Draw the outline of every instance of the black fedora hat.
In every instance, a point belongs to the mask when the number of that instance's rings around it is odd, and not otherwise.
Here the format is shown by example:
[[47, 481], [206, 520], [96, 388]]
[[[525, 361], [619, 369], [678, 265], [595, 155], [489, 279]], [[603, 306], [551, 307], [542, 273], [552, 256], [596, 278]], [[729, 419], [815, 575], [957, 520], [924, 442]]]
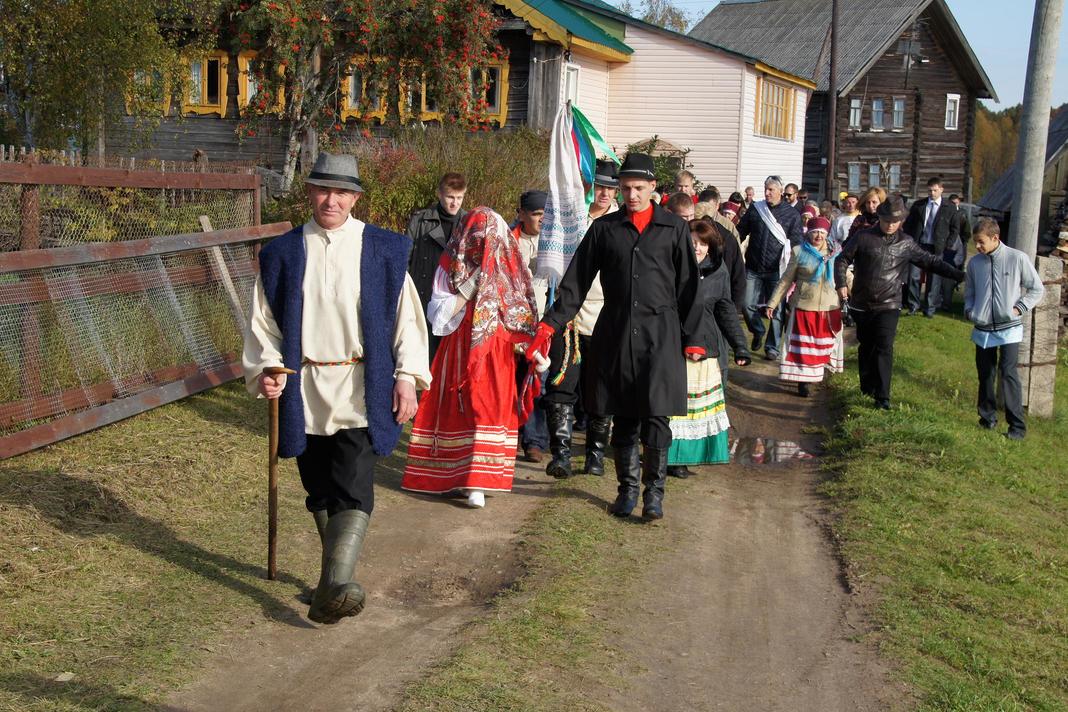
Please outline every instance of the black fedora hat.
[[617, 188], [619, 184], [618, 177], [618, 166], [613, 160], [597, 160], [595, 169], [594, 184], [606, 187]]
[[907, 211], [901, 198], [897, 196], [892, 196], [878, 206], [876, 213], [879, 218], [887, 220], [891, 222], [896, 222], [904, 220], [907, 214]]
[[619, 178], [640, 178], [648, 180], [656, 180], [654, 161], [652, 157], [646, 154], [636, 153], [628, 153], [618, 173]]

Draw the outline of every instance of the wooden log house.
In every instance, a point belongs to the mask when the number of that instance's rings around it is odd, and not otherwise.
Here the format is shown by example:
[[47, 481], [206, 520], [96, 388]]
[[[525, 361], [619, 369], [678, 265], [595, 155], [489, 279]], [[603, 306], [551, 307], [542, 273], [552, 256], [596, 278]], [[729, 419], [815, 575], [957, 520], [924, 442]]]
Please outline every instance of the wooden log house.
[[[971, 167], [976, 101], [997, 98], [993, 87], [944, 0], [840, 0], [835, 189], [858, 192], [875, 185], [915, 198], [924, 195], [927, 178], [941, 175], [947, 193], [958, 193], [971, 203]], [[808, 109], [802, 187], [819, 196], [826, 196], [827, 114], [829, 104], [830, 0], [724, 0], [691, 30], [691, 35], [762, 59], [817, 83]]]
[[[599, 0], [498, 0], [493, 6], [500, 19], [499, 38], [509, 57], [489, 69], [492, 123], [499, 128], [528, 127], [550, 129], [560, 105], [569, 100], [581, 109], [608, 142], [623, 151], [627, 145], [657, 136], [665, 143], [689, 149], [688, 164], [704, 184], [715, 184], [727, 192], [758, 183], [770, 172], [800, 173], [805, 133], [805, 110], [815, 83], [758, 58], [638, 20]], [[190, 65], [194, 90], [181, 107], [160, 107], [167, 113], [155, 135], [137, 144], [128, 129], [108, 136], [108, 153], [169, 160], [186, 160], [198, 148], [216, 162], [251, 162], [278, 170], [284, 162], [285, 132], [279, 121], [266, 121], [252, 138], [239, 142], [235, 133], [243, 108], [255, 92], [246, 73], [252, 53], [229, 54], [221, 49]], [[442, 118], [426, 104], [426, 87], [421, 87], [401, 113], [408, 120], [433, 124]], [[354, 71], [337, 109], [343, 122], [353, 117], [365, 86]], [[374, 120], [383, 121], [386, 109], [380, 104]], [[345, 129], [355, 137], [359, 128], [354, 121]]]

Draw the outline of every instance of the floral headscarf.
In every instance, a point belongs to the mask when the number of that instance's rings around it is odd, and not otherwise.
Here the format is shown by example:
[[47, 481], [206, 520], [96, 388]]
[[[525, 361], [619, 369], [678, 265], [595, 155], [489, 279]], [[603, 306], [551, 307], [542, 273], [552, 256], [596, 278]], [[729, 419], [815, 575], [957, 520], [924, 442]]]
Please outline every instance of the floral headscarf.
[[458, 293], [460, 287], [474, 275], [478, 274], [476, 291], [471, 300], [474, 304], [472, 319], [471, 353], [474, 357], [481, 346], [502, 327], [517, 334], [533, 335], [537, 324], [537, 309], [530, 275], [522, 257], [518, 242], [508, 229], [502, 217], [488, 207], [479, 207], [467, 213], [454, 231], [439, 264], [447, 272], [452, 289]]

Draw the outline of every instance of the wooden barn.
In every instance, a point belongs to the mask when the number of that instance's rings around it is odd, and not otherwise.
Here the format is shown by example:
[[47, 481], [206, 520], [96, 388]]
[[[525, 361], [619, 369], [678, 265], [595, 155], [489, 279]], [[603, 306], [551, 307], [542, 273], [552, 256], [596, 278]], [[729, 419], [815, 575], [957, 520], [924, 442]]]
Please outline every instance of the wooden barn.
[[[971, 202], [970, 170], [977, 99], [996, 99], [995, 90], [944, 0], [841, 0], [838, 44], [837, 151], [835, 171], [837, 190], [861, 191], [874, 184], [911, 197], [922, 196], [928, 177], [943, 176], [947, 193], [959, 193]], [[831, 0], [724, 0], [690, 31], [692, 36], [745, 53], [815, 82], [816, 89], [808, 108], [805, 142], [803, 187], [822, 197], [825, 193], [830, 51]]]
[[[729, 191], [759, 183], [771, 172], [800, 179], [806, 129], [805, 116], [814, 82], [752, 56], [637, 20], [598, 0], [500, 0], [494, 5], [501, 21], [498, 37], [510, 56], [490, 70], [489, 100], [494, 123], [501, 129], [525, 125], [538, 129], [549, 128], [561, 104], [569, 100], [581, 108], [607, 141], [619, 149], [656, 136], [665, 144], [690, 150], [686, 160], [701, 181]], [[239, 143], [234, 132], [251, 93], [247, 71], [250, 54], [232, 55], [220, 51], [191, 66], [195, 94], [180, 107], [171, 107], [159, 130], [147, 141], [137, 146], [126, 131], [108, 137], [108, 153], [186, 161], [197, 148], [216, 161], [246, 161], [277, 168], [282, 165], [285, 137], [281, 125], [268, 123], [252, 138]], [[423, 106], [406, 112], [410, 120], [433, 123], [440, 117]], [[343, 98], [339, 113], [346, 120], [359, 99], [355, 95]]]

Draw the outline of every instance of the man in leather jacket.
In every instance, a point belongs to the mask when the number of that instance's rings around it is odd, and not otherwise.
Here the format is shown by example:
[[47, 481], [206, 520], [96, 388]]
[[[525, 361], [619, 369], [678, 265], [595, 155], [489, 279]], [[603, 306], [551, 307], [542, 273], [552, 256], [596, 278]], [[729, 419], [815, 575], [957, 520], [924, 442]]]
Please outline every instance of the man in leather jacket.
[[[467, 186], [466, 179], [461, 173], [446, 173], [439, 181], [437, 192], [437, 201], [426, 209], [416, 211], [410, 218], [406, 233], [412, 242], [408, 271], [417, 289], [425, 315], [432, 294], [433, 276], [453, 230], [465, 213], [462, 208]], [[429, 337], [429, 355], [432, 362], [441, 337], [431, 333]]]
[[[879, 226], [859, 231], [846, 245], [835, 264], [835, 283], [842, 300], [848, 299], [852, 317], [856, 324], [859, 347], [858, 362], [861, 391], [874, 399], [877, 408], [889, 410], [894, 340], [901, 307], [902, 285], [912, 265], [958, 281], [965, 275], [962, 271], [943, 261], [940, 254], [926, 251], [900, 229], [907, 212], [902, 201], [896, 195], [878, 206]], [[851, 292], [846, 286], [846, 270], [851, 263], [854, 267], [854, 278]]]

